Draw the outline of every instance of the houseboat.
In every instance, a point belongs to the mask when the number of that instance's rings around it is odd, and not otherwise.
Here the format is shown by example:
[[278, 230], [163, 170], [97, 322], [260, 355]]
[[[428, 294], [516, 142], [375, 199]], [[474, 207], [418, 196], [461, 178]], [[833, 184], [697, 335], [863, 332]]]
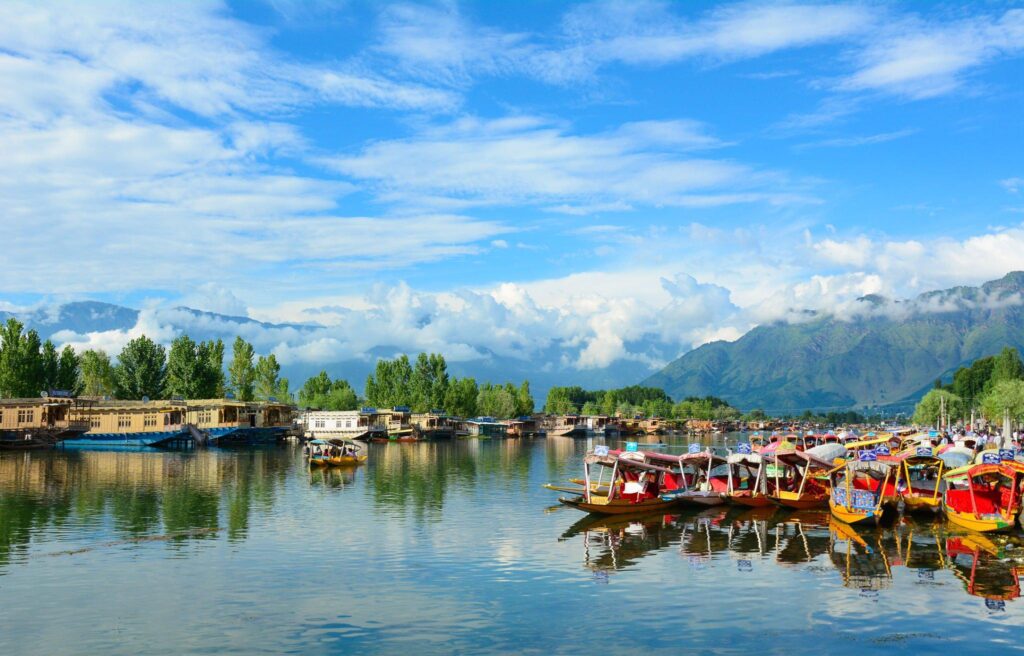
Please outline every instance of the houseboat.
[[388, 409], [366, 407], [361, 409], [361, 413], [365, 414], [369, 425], [375, 427], [368, 439], [375, 442], [411, 442], [417, 440], [411, 421], [412, 414], [410, 406], [396, 406]]
[[425, 413], [412, 413], [410, 419], [413, 436], [419, 439], [451, 439], [455, 437], [456, 429], [455, 421], [440, 409], [436, 409]]
[[76, 414], [77, 401], [68, 394], [48, 393], [37, 398], [0, 400], [0, 450], [19, 450], [51, 447], [62, 440], [75, 438], [89, 430], [89, 424]]
[[292, 427], [292, 408], [287, 404], [270, 401], [262, 403], [241, 401], [230, 398], [217, 399], [191, 400], [187, 401], [186, 423], [194, 427], [201, 435], [201, 439], [211, 446], [225, 446], [239, 444], [273, 443], [283, 438]]
[[507, 437], [508, 425], [492, 417], [478, 417], [464, 421], [469, 437], [484, 438], [503, 438]]
[[186, 407], [184, 401], [170, 400], [144, 400], [139, 401], [119, 400], [98, 400], [91, 402], [79, 402], [75, 411], [77, 420], [88, 425], [88, 431], [82, 434], [65, 438], [60, 442], [63, 447], [174, 447], [190, 446], [194, 444], [194, 437], [186, 425], [185, 419]]
[[369, 440], [372, 436], [386, 437], [386, 427], [380, 424], [371, 423], [372, 415], [359, 410], [341, 411], [315, 410], [307, 410], [302, 416], [300, 421], [302, 425], [305, 439], [338, 440]]

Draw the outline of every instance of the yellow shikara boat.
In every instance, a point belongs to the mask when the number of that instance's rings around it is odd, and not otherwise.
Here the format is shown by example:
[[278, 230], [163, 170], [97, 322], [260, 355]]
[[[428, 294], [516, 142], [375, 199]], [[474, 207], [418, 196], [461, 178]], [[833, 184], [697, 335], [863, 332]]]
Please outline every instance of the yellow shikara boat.
[[309, 442], [306, 448], [310, 467], [328, 467], [355, 466], [363, 463], [368, 459], [363, 446], [348, 440], [337, 439], [326, 441], [317, 439]]
[[979, 532], [1012, 530], [1021, 508], [1021, 486], [1024, 479], [1024, 464], [1011, 460], [999, 461], [998, 454], [992, 453], [992, 459], [980, 464], [969, 465], [949, 471], [944, 478], [947, 485], [943, 500], [943, 510], [946, 517], [951, 523]]
[[896, 509], [897, 497], [894, 472], [894, 468], [891, 463], [878, 461], [876, 455], [869, 451], [862, 451], [856, 460], [851, 460], [830, 472], [831, 487], [829, 498], [830, 511], [835, 518], [849, 524], [871, 521], [877, 524], [892, 517]]

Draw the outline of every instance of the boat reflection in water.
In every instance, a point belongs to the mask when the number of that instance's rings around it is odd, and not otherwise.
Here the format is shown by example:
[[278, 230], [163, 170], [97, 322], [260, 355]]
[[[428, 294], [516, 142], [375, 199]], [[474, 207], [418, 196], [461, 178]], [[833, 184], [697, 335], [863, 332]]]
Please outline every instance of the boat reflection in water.
[[1008, 557], [1024, 547], [1019, 539], [1002, 537], [998, 543], [983, 535], [938, 522], [917, 521], [908, 517], [888, 528], [859, 529], [830, 517], [829, 511], [804, 511], [791, 513], [773, 508], [692, 510], [672, 514], [635, 515], [627, 518], [583, 517], [562, 534], [560, 541], [582, 541], [584, 566], [605, 577], [612, 572], [634, 568], [645, 557], [675, 548], [692, 568], [730, 567], [745, 573], [767, 567], [838, 573], [838, 583], [868, 599], [892, 592], [897, 583], [942, 586], [957, 578], [968, 594], [984, 599], [988, 610], [998, 610], [1021, 595], [1020, 578], [1024, 571], [1024, 559]]

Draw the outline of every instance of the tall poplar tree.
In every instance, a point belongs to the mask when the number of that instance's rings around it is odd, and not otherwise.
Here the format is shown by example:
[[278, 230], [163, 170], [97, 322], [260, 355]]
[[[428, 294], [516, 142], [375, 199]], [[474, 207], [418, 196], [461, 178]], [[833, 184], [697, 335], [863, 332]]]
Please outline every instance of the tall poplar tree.
[[254, 400], [255, 384], [255, 369], [253, 361], [254, 353], [253, 346], [239, 336], [234, 340], [232, 360], [228, 368], [230, 385], [231, 390], [237, 399], [243, 401], [250, 401]]

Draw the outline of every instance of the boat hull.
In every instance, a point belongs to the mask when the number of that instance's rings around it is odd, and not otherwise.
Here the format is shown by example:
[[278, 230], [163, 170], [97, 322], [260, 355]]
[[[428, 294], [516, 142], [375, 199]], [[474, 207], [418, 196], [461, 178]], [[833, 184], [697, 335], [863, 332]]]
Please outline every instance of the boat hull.
[[195, 443], [188, 430], [183, 430], [142, 433], [87, 433], [74, 438], [61, 441], [61, 447], [69, 448], [106, 447], [110, 446], [121, 447], [125, 446], [134, 447], [167, 447]]
[[952, 523], [964, 528], [979, 532], [996, 532], [1013, 530], [1016, 522], [1000, 517], [996, 518], [990, 517], [984, 517], [980, 518], [971, 513], [966, 513], [955, 511], [946, 506], [944, 509], [945, 518]]
[[770, 507], [774, 505], [769, 497], [763, 495], [753, 496], [739, 495], [729, 496], [728, 501], [734, 505], [752, 508], [759, 508]]
[[342, 467], [355, 466], [361, 464], [367, 460], [367, 455], [360, 456], [347, 456], [323, 458], [312, 458], [308, 461], [311, 467]]
[[942, 512], [942, 502], [941, 498], [934, 499], [930, 498], [912, 497], [903, 497], [904, 508], [904, 512], [911, 513], [915, 513], [928, 514], [926, 513], [936, 514]]
[[587, 503], [583, 497], [571, 498], [559, 498], [561, 503], [592, 514], [603, 515], [614, 515], [635, 514], [671, 508], [677, 506], [677, 501], [673, 500], [667, 501], [660, 499], [650, 499], [639, 503], [617, 500], [606, 503]]
[[890, 516], [889, 506], [884, 506], [880, 509], [876, 510], [866, 510], [850, 509], [844, 506], [836, 504], [830, 500], [829, 505], [832, 516], [841, 521], [847, 524], [853, 525], [858, 524], [872, 524], [877, 525]]
[[810, 496], [806, 495], [802, 496], [789, 492], [781, 492], [778, 496], [771, 497], [771, 501], [780, 506], [796, 510], [809, 510], [827, 507], [829, 502], [828, 497], [824, 496]]

